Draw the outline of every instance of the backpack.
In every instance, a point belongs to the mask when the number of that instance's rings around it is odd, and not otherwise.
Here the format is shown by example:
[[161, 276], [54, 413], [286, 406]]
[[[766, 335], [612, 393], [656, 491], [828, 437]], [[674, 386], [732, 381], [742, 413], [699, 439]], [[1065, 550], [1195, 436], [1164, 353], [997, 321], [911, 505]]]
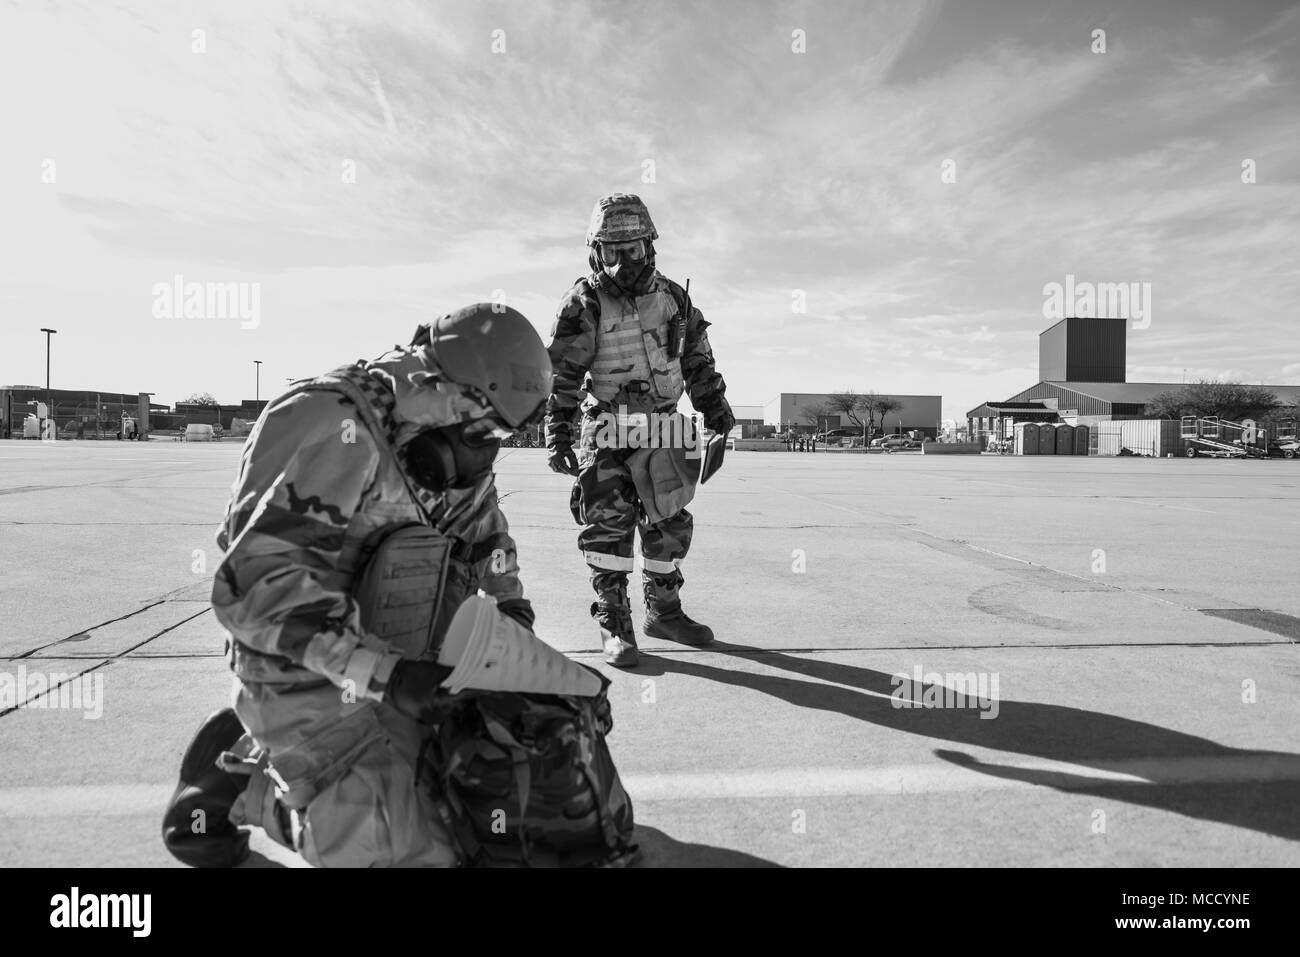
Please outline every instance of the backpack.
[[602, 688], [598, 696], [584, 697], [467, 690], [447, 700], [437, 728], [425, 744], [420, 761], [420, 785], [429, 789], [460, 852], [462, 867], [544, 867], [625, 866], [636, 860], [638, 849], [631, 841], [634, 825], [632, 804], [615, 767], [605, 739], [612, 727], [607, 678], [601, 676]]

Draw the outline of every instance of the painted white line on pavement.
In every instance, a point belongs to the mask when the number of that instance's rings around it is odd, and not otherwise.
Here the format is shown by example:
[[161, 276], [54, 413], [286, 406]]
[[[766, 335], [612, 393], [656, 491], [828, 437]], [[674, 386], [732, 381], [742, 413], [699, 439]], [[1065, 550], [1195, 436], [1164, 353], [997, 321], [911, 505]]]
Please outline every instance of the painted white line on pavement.
[[1300, 755], [1246, 755], [1220, 757], [1139, 759], [1083, 765], [1050, 761], [990, 759], [986, 765], [932, 764], [869, 768], [781, 768], [737, 772], [621, 775], [633, 800], [678, 800], [687, 799], [857, 796], [920, 793], [945, 793], [1048, 786], [1070, 791], [1108, 784], [1158, 785], [1300, 780]]
[[[950, 793], [1049, 786], [1068, 791], [1115, 784], [1150, 786], [1300, 780], [1300, 754], [1246, 754], [1201, 757], [1138, 759], [1080, 764], [1039, 760], [992, 760], [971, 765], [942, 763], [863, 768], [775, 768], [720, 772], [638, 773], [620, 775], [633, 801], [839, 797], [923, 793]], [[160, 815], [174, 785], [126, 785], [107, 785], [0, 788], [0, 819]]]
[[1112, 500], [1134, 504], [1145, 505], [1153, 507], [1183, 510], [1209, 514], [1220, 514], [1215, 511], [1187, 506], [1177, 505], [1169, 503], [1151, 502], [1142, 500], [1122, 497], [1116, 497]]

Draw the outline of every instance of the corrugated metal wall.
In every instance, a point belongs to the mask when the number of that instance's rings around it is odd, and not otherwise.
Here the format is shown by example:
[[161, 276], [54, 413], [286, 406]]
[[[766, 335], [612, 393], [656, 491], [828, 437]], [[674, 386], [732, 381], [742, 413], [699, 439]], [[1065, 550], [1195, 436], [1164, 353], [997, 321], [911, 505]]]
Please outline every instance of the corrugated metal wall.
[[1067, 379], [1066, 368], [1067, 347], [1066, 333], [1067, 325], [1066, 320], [1062, 320], [1039, 335], [1039, 375], [1041, 380], [1050, 381], [1063, 381]]
[[1082, 416], [1102, 416], [1111, 414], [1110, 404], [1101, 400], [1075, 392], [1069, 389], [1046, 382], [1040, 382], [1029, 389], [1009, 398], [1007, 402], [1016, 402], [1056, 398], [1060, 409], [1074, 409]]
[[1063, 381], [1090, 382], [1125, 382], [1126, 341], [1127, 319], [1066, 319], [1067, 334], [1066, 373]]

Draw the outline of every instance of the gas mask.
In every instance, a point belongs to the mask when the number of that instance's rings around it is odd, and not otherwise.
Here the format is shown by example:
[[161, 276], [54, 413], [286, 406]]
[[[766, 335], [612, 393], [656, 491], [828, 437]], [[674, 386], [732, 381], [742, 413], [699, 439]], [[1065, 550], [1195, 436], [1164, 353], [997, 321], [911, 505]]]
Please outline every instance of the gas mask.
[[593, 252], [593, 258], [607, 277], [623, 292], [630, 292], [643, 288], [654, 271], [654, 250], [650, 241], [643, 239], [620, 243], [598, 242]]
[[476, 421], [420, 431], [406, 446], [405, 457], [409, 475], [420, 485], [437, 493], [448, 489], [464, 489], [472, 487], [489, 474], [500, 447], [501, 439], [511, 433], [488, 418]]

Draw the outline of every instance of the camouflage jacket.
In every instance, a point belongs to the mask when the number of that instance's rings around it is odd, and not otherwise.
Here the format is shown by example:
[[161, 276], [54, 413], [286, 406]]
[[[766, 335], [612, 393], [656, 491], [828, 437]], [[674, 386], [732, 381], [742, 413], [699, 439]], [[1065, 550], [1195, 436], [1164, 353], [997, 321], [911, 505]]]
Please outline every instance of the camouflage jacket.
[[[547, 403], [546, 432], [548, 448], [560, 443], [575, 444], [574, 422], [577, 415], [584, 381], [596, 351], [596, 337], [599, 324], [599, 304], [594, 288], [595, 274], [580, 278], [561, 301], [552, 330], [548, 351], [554, 369], [550, 397]], [[705, 424], [711, 428], [723, 417], [732, 415], [725, 396], [726, 384], [715, 368], [713, 355], [706, 330], [710, 326], [693, 302], [680, 355], [682, 374], [693, 407], [705, 416]], [[680, 310], [685, 305], [686, 295], [682, 287], [656, 272], [654, 284], [666, 286]]]
[[[230, 634], [231, 669], [244, 681], [288, 683], [350, 680], [360, 696], [387, 679], [398, 656], [380, 640], [364, 633], [351, 591], [361, 560], [361, 543], [376, 529], [420, 519], [421, 507], [412, 496], [395, 459], [380, 443], [388, 441], [372, 416], [358, 414], [366, 399], [347, 383], [325, 375], [268, 404], [247, 442], [217, 542], [226, 553], [215, 572], [212, 599], [215, 616]], [[499, 506], [492, 474], [473, 487], [441, 494], [433, 523], [445, 534], [459, 540], [481, 588], [501, 600], [522, 597], [514, 544]], [[421, 425], [435, 425], [440, 417], [459, 422], [444, 406], [433, 406], [403, 376], [389, 376], [384, 387], [398, 389], [396, 426], [401, 427], [404, 392], [413, 394], [409, 406], [424, 402]], [[385, 372], [383, 362], [370, 364], [371, 372]]]

